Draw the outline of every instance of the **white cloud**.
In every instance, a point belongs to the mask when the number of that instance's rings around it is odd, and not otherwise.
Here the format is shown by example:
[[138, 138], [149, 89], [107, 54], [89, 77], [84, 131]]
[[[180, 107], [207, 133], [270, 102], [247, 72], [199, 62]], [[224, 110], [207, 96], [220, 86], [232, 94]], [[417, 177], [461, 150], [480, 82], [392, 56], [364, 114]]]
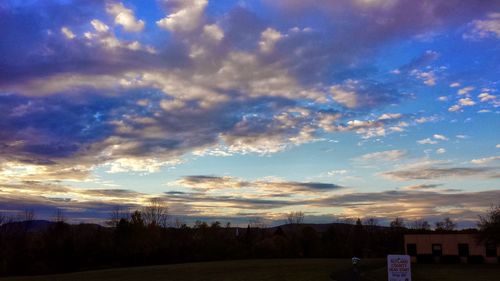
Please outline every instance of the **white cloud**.
[[378, 119], [379, 120], [385, 120], [398, 119], [402, 117], [402, 114], [398, 113], [385, 113], [381, 115]]
[[499, 148], [500, 148], [500, 144], [498, 144], [494, 147]]
[[75, 38], [76, 36], [70, 29], [66, 27], [63, 27], [61, 28], [61, 32], [67, 39], [71, 39], [70, 40]]
[[213, 25], [205, 25], [203, 29], [204, 34], [209, 38], [217, 42], [223, 39], [224, 35], [224, 33], [220, 27], [216, 24], [211, 24]]
[[347, 88], [340, 85], [335, 85], [330, 88], [330, 93], [332, 94], [332, 98], [337, 102], [349, 108], [354, 108], [358, 106], [358, 101], [356, 93], [352, 88], [347, 87]]
[[342, 170], [333, 170], [326, 173], [330, 176], [341, 175], [347, 174], [348, 172], [348, 171], [344, 169]]
[[486, 92], [479, 94], [478, 97], [479, 98], [481, 102], [486, 102], [490, 100], [495, 100], [496, 98], [497, 97]]
[[457, 94], [460, 95], [465, 95], [469, 93], [470, 92], [475, 89], [475, 87], [469, 86], [462, 88], [457, 91]]
[[449, 106], [448, 111], [453, 112], [455, 112], [461, 109], [462, 108], [458, 105], [454, 105], [450, 107]]
[[486, 164], [491, 162], [498, 161], [500, 160], [500, 156], [491, 156], [493, 157], [489, 157], [476, 159], [471, 160], [471, 163], [476, 164]]
[[273, 51], [275, 45], [283, 36], [280, 32], [272, 28], [268, 28], [261, 33], [261, 38], [259, 44], [260, 49], [262, 52], [267, 53]]
[[109, 27], [105, 24], [99, 20], [97, 19], [93, 19], [91, 22], [91, 24], [94, 28], [97, 31], [101, 33], [107, 32], [109, 29]]
[[374, 161], [395, 161], [400, 160], [406, 156], [407, 152], [404, 150], [387, 150], [389, 151], [384, 151], [372, 153], [365, 154], [355, 159], [360, 160], [367, 162]]
[[459, 87], [460, 85], [460, 83], [456, 82], [454, 82], [450, 84], [449, 87], [456, 88], [454, 87]]
[[425, 139], [419, 140], [418, 139], [417, 143], [422, 144], [437, 144], [437, 141], [433, 141], [432, 139], [428, 138]]
[[103, 165], [109, 167], [108, 173], [138, 172], [143, 173], [152, 173], [160, 171], [161, 168], [167, 166], [172, 166], [180, 164], [182, 161], [178, 159], [162, 160], [157, 159], [153, 158], [146, 158], [142, 159], [138, 158], [121, 158], [109, 162]]
[[208, 2], [207, 0], [174, 0], [175, 7], [174, 12], [168, 15], [164, 18], [155, 23], [160, 27], [173, 32], [189, 32], [193, 31], [199, 27], [201, 20], [203, 14]]
[[436, 85], [436, 77], [434, 71], [421, 71], [416, 69], [412, 69], [414, 70], [410, 71], [410, 75], [411, 75], [423, 81], [424, 84], [428, 86], [432, 86]]
[[439, 154], [444, 154], [446, 151], [446, 149], [442, 148], [440, 148], [436, 150], [436, 153]]
[[470, 137], [466, 135], [465, 135], [456, 135], [456, 138], [461, 139], [465, 139]]
[[450, 99], [446, 96], [441, 96], [437, 98], [439, 99], [437, 100], [442, 101], [447, 101]]
[[439, 118], [435, 116], [430, 116], [426, 117], [422, 117], [415, 119], [415, 122], [420, 124], [430, 122], [435, 122], [439, 120]]
[[136, 20], [134, 13], [131, 9], [126, 8], [122, 3], [109, 3], [106, 7], [106, 12], [116, 17], [114, 19], [115, 24], [123, 26], [126, 31], [133, 32], [138, 32], [144, 29], [145, 24], [143, 20]]
[[490, 13], [485, 20], [475, 20], [468, 25], [472, 27], [472, 29], [463, 35], [464, 39], [472, 39], [472, 40], [485, 38], [488, 37], [495, 37], [500, 38], [500, 13], [496, 12], [497, 13]]
[[449, 140], [446, 136], [438, 134], [434, 134], [433, 137], [434, 138], [440, 140], [445, 140], [445, 141]]
[[462, 106], [471, 106], [475, 105], [475, 102], [469, 98], [464, 98], [459, 100], [459, 104]]

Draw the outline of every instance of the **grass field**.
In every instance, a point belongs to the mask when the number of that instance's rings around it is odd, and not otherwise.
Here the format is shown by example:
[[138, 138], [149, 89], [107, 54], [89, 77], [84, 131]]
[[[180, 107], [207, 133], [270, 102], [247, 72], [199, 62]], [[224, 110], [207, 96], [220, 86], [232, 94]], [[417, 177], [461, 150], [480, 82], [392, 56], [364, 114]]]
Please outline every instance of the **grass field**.
[[[169, 280], [182, 281], [200, 280], [207, 281], [254, 281], [258, 280], [267, 281], [323, 281], [332, 280], [331, 275], [337, 280], [342, 281], [346, 271], [350, 270], [350, 260], [326, 259], [282, 259], [280, 260], [252, 260], [198, 263], [158, 266], [114, 269], [95, 271], [90, 271], [66, 274], [29, 277], [0, 278], [1, 281], [13, 280], [20, 281], [39, 281], [43, 280], [66, 281], [98, 281], [111, 280], [130, 281], [134, 280], [143, 281]], [[500, 281], [500, 265], [413, 265], [413, 281], [447, 280], [460, 281]], [[385, 260], [364, 260], [361, 269], [364, 281], [386, 281]]]

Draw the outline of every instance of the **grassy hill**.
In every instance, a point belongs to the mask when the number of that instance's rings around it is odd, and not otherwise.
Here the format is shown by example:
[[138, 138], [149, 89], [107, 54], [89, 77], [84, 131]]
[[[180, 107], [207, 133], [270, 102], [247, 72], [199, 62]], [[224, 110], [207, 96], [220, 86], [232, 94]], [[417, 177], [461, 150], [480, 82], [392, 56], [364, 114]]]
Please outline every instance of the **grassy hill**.
[[[333, 281], [332, 277], [339, 281], [349, 281], [347, 272], [351, 269], [350, 260], [346, 259], [279, 259], [275, 260], [252, 260], [211, 262], [128, 268], [113, 269], [65, 274], [27, 277], [0, 278], [1, 281], [13, 280], [20, 281], [39, 281], [43, 280], [66, 281], [99, 281], [110, 280], [131, 281], [135, 280], [142, 281], [170, 280], [181, 281], [201, 280], [206, 281], [311, 281]], [[413, 272], [413, 281], [444, 280], [463, 281], [496, 281], [500, 275], [500, 265], [415, 265]], [[369, 281], [386, 280], [385, 260], [364, 260], [361, 268], [363, 280]]]

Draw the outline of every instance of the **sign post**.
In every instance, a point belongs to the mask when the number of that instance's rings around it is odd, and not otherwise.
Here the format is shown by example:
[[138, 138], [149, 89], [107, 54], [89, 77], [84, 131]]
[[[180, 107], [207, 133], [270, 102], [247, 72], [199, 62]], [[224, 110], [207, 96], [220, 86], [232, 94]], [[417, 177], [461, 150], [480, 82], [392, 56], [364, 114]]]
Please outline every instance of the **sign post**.
[[406, 255], [387, 255], [388, 275], [388, 281], [411, 281], [411, 265], [410, 256]]

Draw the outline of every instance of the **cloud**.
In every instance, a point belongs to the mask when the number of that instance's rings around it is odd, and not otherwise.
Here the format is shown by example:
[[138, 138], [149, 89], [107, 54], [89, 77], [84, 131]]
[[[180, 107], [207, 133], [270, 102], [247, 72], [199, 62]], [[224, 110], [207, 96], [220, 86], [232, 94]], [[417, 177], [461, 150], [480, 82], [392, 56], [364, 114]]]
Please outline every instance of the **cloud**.
[[401, 189], [405, 190], [432, 190], [441, 186], [443, 185], [441, 184], [420, 184], [416, 185], [406, 186]]
[[440, 119], [436, 116], [429, 116], [425, 117], [422, 117], [415, 119], [415, 122], [419, 124], [421, 124], [429, 122], [436, 122]]
[[61, 32], [66, 38], [70, 39], [70, 40], [75, 38], [76, 36], [70, 29], [66, 27], [63, 27], [61, 28]]
[[204, 11], [208, 3], [208, 0], [191, 0], [183, 1], [176, 0], [172, 1], [164, 2], [173, 12], [155, 23], [160, 27], [166, 29], [173, 32], [191, 32], [198, 28], [200, 25]]
[[469, 24], [470, 30], [463, 35], [464, 39], [476, 40], [485, 38], [490, 37], [495, 37], [500, 38], [500, 13], [494, 12], [496, 13], [489, 13], [486, 19], [482, 20], [474, 20]]
[[382, 161], [398, 161], [402, 159], [407, 155], [407, 151], [403, 150], [387, 150], [389, 151], [384, 151], [365, 154], [355, 159], [357, 159], [365, 162]]
[[259, 45], [261, 52], [267, 53], [273, 51], [275, 45], [283, 36], [280, 32], [272, 28], [267, 28], [267, 29], [263, 31], [261, 35], [261, 39], [259, 43]]
[[454, 167], [442, 166], [422, 165], [381, 173], [381, 175], [389, 179], [406, 181], [413, 180], [427, 180], [443, 178], [453, 178], [470, 177], [491, 179], [499, 176], [499, 171], [497, 168], [489, 167]]
[[356, 109], [371, 108], [378, 105], [387, 104], [398, 101], [397, 95], [395, 91], [386, 87], [386, 86], [375, 83], [369, 83], [365, 81], [353, 80], [350, 79], [345, 81], [341, 84], [334, 85], [330, 87], [331, 96], [334, 101], [348, 108]]
[[471, 163], [474, 164], [481, 165], [486, 164], [492, 162], [498, 161], [500, 160], [500, 156], [490, 156], [492, 157], [488, 157], [476, 159], [471, 160]]
[[[254, 189], [261, 194], [266, 193], [272, 197], [272, 194], [287, 194], [291, 195], [295, 192], [299, 193], [304, 192], [324, 192], [336, 190], [342, 188], [342, 186], [330, 183], [310, 182], [299, 182], [276, 180], [263, 180], [247, 181], [232, 177], [224, 176], [226, 177], [199, 175], [201, 176], [188, 176], [174, 182], [167, 184], [170, 186], [178, 186], [187, 187], [197, 191], [211, 191], [219, 189], [236, 189], [249, 188]], [[244, 194], [244, 192], [240, 192], [237, 194]]]
[[341, 175], [347, 174], [348, 172], [347, 170], [343, 169], [341, 170], [335, 170], [329, 171], [326, 173], [330, 176]]
[[449, 140], [446, 136], [438, 134], [434, 134], [433, 137], [434, 139], [447, 141], [448, 140]]
[[127, 8], [121, 3], [111, 3], [106, 4], [106, 10], [108, 14], [115, 16], [114, 20], [115, 24], [123, 26], [124, 30], [131, 32], [138, 32], [144, 29], [145, 24], [143, 20], [136, 20], [133, 10]]
[[222, 29], [217, 25], [216, 24], [213, 24], [209, 25], [205, 25], [203, 29], [204, 34], [208, 37], [215, 41], [221, 41], [224, 37], [224, 33]]
[[460, 95], [466, 95], [468, 94], [475, 89], [475, 87], [469, 86], [462, 88], [457, 91], [457, 94]]
[[453, 112], [459, 111], [462, 107], [458, 105], [454, 105], [450, 107], [449, 106], [448, 111]]
[[432, 184], [426, 189], [413, 189], [398, 191], [388, 191], [365, 193], [354, 193], [332, 196], [328, 198], [317, 200], [311, 205], [322, 206], [335, 206], [342, 209], [342, 214], [349, 217], [363, 217], [367, 214], [376, 217], [387, 218], [402, 217], [406, 219], [441, 219], [446, 216], [463, 222], [468, 221], [468, 225], [472, 227], [476, 224], [478, 215], [484, 213], [490, 204], [496, 204], [493, 198], [498, 198], [500, 195], [500, 191], [496, 190], [491, 190], [475, 192], [440, 192], [433, 190]]
[[417, 143], [422, 144], [437, 144], [437, 141], [433, 141], [432, 139], [428, 138], [425, 139], [419, 140], [418, 139]]
[[462, 106], [471, 106], [475, 105], [475, 102], [473, 101], [469, 98], [463, 98], [465, 99], [460, 99], [459, 101], [459, 105]]
[[442, 148], [440, 148], [436, 150], [437, 155], [438, 154], [442, 154], [446, 153], [446, 149]]
[[481, 102], [486, 102], [491, 100], [495, 100], [496, 98], [496, 96], [490, 94], [490, 93], [485, 92], [480, 94], [479, 93], [478, 98], [479, 98]]
[[[417, 1], [372, 2], [368, 5], [346, 1], [335, 3], [299, 1], [268, 3], [272, 7], [285, 4], [284, 9], [273, 11], [278, 15], [290, 11], [294, 14], [292, 24], [285, 18], [281, 24], [264, 19], [242, 6], [232, 8], [222, 16], [205, 14], [207, 0], [163, 1], [168, 15], [144, 30], [144, 22], [136, 17], [133, 10], [119, 2], [102, 5], [102, 1], [53, 1], [28, 3], [20, 10], [11, 3], [0, 6], [5, 43], [0, 46], [3, 58], [0, 62], [0, 155], [3, 177], [48, 180], [63, 179], [84, 181], [98, 168], [106, 168], [108, 172], [135, 171], [141, 173], [154, 172], [174, 164], [190, 153], [224, 155], [251, 153], [266, 154], [282, 151], [297, 145], [317, 141], [325, 133], [354, 132], [364, 138], [374, 138], [405, 130], [409, 126], [401, 113], [385, 113], [385, 107], [412, 96], [398, 90], [406, 87], [380, 77], [378, 70], [371, 69], [373, 51], [396, 38], [407, 38], [438, 26], [460, 25], [497, 6], [493, 4], [476, 5], [476, 1], [435, 2], [425, 5]], [[151, 40], [150, 34], [124, 34], [113, 25], [122, 26], [125, 31], [136, 32], [160, 27], [176, 34], [157, 41]], [[327, 23], [313, 28], [297, 25], [311, 7], [319, 12], [317, 19]], [[411, 68], [423, 67], [437, 59], [437, 51], [427, 51], [410, 62]], [[415, 8], [409, 18], [407, 8]], [[112, 15], [107, 19], [102, 17], [106, 12]], [[307, 187], [296, 184], [297, 189]]]
[[97, 19], [93, 19], [91, 22], [91, 24], [96, 31], [102, 33], [107, 32], [109, 29], [109, 27], [105, 24], [99, 20]]

